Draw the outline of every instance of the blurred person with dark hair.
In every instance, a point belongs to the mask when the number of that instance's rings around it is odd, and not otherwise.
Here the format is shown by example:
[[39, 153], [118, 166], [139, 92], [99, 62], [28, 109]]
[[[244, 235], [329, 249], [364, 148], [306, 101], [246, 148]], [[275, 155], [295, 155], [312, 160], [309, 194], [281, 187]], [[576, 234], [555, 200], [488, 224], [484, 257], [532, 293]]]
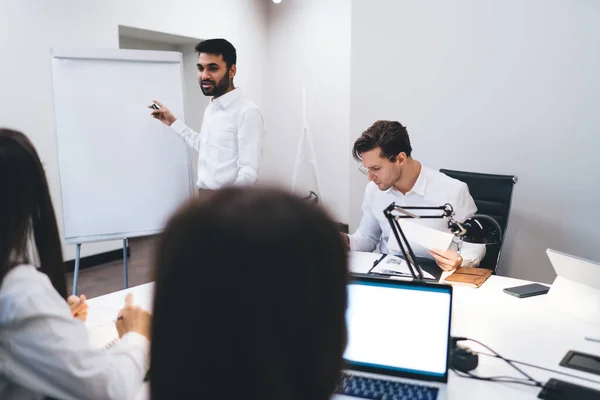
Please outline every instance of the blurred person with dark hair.
[[335, 224], [319, 206], [276, 189], [247, 187], [222, 189], [185, 205], [169, 221], [157, 246], [151, 353], [151, 392], [153, 400], [186, 399], [329, 400], [338, 382], [346, 340], [345, 314], [347, 305], [347, 253]]

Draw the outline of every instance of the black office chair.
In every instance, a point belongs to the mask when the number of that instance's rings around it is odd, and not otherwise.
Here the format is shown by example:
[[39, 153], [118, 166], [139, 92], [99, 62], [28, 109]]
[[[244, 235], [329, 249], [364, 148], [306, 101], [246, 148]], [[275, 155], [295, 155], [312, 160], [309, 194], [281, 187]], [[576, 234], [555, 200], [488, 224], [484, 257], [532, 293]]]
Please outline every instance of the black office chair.
[[440, 169], [441, 172], [451, 177], [466, 183], [478, 209], [477, 213], [487, 215], [495, 219], [499, 224], [502, 229], [501, 241], [496, 244], [487, 245], [486, 254], [479, 266], [483, 268], [491, 269], [495, 273], [499, 261], [508, 223], [510, 212], [513, 188], [518, 180], [516, 176], [508, 175], [499, 175], [467, 172], [443, 169]]

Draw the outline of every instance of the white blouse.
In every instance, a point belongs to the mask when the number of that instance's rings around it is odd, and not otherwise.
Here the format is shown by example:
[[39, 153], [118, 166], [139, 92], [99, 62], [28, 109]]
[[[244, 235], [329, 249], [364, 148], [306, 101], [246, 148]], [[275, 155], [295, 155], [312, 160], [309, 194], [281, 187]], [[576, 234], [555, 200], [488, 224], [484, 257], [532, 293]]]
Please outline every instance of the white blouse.
[[31, 265], [18, 265], [6, 275], [0, 287], [0, 399], [42, 399], [47, 396], [63, 400], [76, 399], [131, 399], [139, 392], [149, 365], [149, 342], [144, 336], [130, 331], [110, 350], [98, 349], [90, 344], [87, 328], [83, 322], [73, 317], [66, 302], [53, 287], [48, 277]]

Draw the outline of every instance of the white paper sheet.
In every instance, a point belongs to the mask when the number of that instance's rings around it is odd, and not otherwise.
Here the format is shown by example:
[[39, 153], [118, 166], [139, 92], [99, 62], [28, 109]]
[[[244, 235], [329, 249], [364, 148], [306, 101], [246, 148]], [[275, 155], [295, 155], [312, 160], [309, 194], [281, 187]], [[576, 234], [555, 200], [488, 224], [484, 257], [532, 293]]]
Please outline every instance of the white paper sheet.
[[[407, 239], [411, 244], [415, 243], [426, 249], [430, 250], [434, 249], [447, 250], [452, 242], [453, 238], [453, 234], [449, 232], [445, 232], [418, 224], [413, 222], [405, 221], [399, 221], [401, 227]], [[394, 235], [391, 233], [388, 243], [388, 249], [397, 252], [401, 251]]]

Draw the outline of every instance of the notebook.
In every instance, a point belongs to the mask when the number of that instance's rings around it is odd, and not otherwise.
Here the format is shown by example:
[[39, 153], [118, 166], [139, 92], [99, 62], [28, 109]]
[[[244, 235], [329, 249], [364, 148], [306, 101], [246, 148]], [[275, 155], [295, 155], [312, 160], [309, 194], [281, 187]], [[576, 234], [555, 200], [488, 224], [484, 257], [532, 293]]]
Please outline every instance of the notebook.
[[119, 337], [115, 322], [111, 321], [106, 323], [98, 325], [88, 328], [90, 344], [96, 348], [109, 349], [115, 346], [119, 341]]
[[463, 267], [459, 267], [453, 274], [447, 277], [444, 281], [450, 284], [462, 286], [466, 286], [476, 288], [480, 287], [492, 274], [492, 270], [484, 268]]
[[[106, 323], [88, 328], [90, 342], [92, 346], [103, 349], [108, 351], [114, 347], [120, 342], [120, 338], [114, 321], [111, 321]], [[150, 370], [148, 370], [144, 378], [146, 382], [150, 380]]]

